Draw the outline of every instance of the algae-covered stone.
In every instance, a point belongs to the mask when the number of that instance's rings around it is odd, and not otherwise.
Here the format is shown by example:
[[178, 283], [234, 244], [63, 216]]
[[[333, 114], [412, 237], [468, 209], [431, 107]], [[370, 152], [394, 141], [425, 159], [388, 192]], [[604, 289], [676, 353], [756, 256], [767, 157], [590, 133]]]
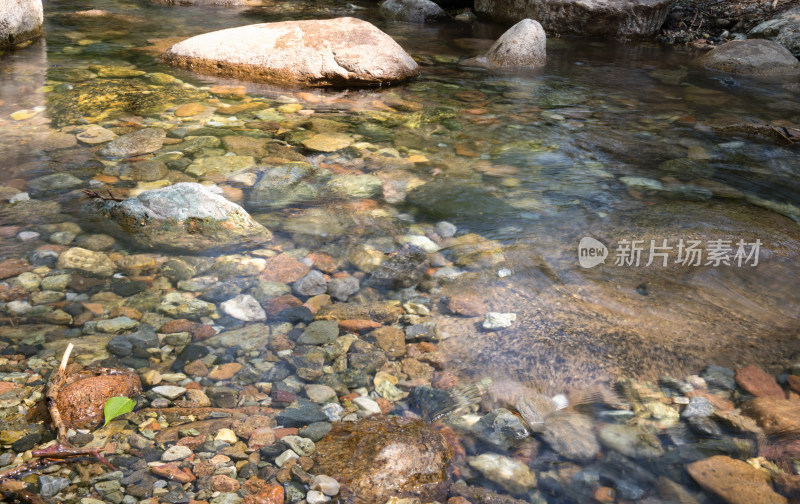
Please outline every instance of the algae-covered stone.
[[271, 232], [252, 219], [244, 209], [197, 183], [180, 183], [169, 187], [142, 192], [138, 196], [121, 202], [106, 200], [93, 200], [87, 208], [88, 215], [101, 227], [107, 228], [108, 232], [130, 241], [136, 246], [147, 249], [170, 249], [192, 253], [263, 244], [271, 239]]
[[26, 43], [39, 37], [42, 31], [43, 15], [42, 0], [15, 0], [3, 2], [0, 6], [0, 49]]
[[210, 172], [218, 172], [223, 174], [227, 174], [251, 168], [255, 166], [255, 161], [253, 157], [247, 156], [214, 156], [195, 160], [184, 172], [195, 177], [199, 177]]
[[112, 158], [137, 156], [143, 154], [154, 152], [162, 147], [166, 134], [163, 129], [155, 128], [144, 128], [124, 135], [113, 140], [97, 151], [99, 155]]

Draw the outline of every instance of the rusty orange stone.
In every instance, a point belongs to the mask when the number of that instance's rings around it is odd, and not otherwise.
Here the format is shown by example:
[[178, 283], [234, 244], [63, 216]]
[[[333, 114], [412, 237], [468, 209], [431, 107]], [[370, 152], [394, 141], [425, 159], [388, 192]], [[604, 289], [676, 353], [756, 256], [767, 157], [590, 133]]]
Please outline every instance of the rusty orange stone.
[[152, 473], [159, 476], [182, 483], [188, 483], [196, 479], [193, 473], [187, 469], [181, 468], [174, 464], [162, 464], [164, 465], [151, 466], [150, 468]]
[[352, 319], [348, 320], [342, 320], [338, 321], [339, 329], [350, 332], [364, 332], [379, 328], [383, 325], [379, 322], [369, 320]]

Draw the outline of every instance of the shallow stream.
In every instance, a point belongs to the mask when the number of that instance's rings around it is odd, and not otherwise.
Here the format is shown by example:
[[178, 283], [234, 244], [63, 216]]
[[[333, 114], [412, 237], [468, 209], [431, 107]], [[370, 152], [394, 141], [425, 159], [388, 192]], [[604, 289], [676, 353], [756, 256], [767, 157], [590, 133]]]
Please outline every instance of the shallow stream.
[[[548, 39], [547, 67], [531, 72], [499, 73], [459, 66], [459, 61], [483, 52], [505, 29], [493, 24], [445, 22], [422, 26], [384, 21], [368, 2], [288, 1], [257, 8], [160, 7], [145, 0], [47, 0], [45, 7], [45, 39], [0, 58], [0, 259], [30, 258], [36, 249], [73, 246], [94, 229], [80, 209], [86, 203], [83, 188], [123, 196], [193, 178], [183, 172], [192, 161], [233, 151], [217, 144], [170, 157], [173, 146], [191, 135], [273, 138], [280, 160], [290, 151], [323, 172], [312, 192], [264, 202], [243, 173], [204, 173], [196, 179], [221, 185], [225, 194], [276, 234], [273, 248], [250, 255], [264, 259], [285, 252], [298, 260], [322, 252], [333, 264], [325, 273], [348, 272], [362, 280], [370, 274], [370, 258], [395, 255], [405, 241], [424, 246], [431, 257], [425, 276], [392, 289], [364, 287], [348, 299], [360, 303], [401, 300], [411, 323], [436, 323], [439, 357], [433, 368], [459, 382], [508, 376], [552, 394], [627, 377], [654, 380], [667, 374], [681, 379], [711, 364], [733, 368], [755, 363], [776, 375], [800, 358], [800, 156], [775, 138], [722, 131], [722, 124], [800, 124], [800, 102], [796, 87], [712, 73], [694, 66], [695, 55], [679, 48], [562, 38]], [[156, 56], [174, 40], [218, 29], [259, 22], [357, 16], [385, 30], [419, 62], [422, 76], [412, 82], [379, 89], [293, 89], [218, 79], [168, 68]], [[95, 123], [122, 135], [144, 124], [168, 129], [174, 142], [155, 154], [171, 169], [165, 177], [134, 176], [95, 154], [97, 146], [71, 140], [85, 125]], [[312, 133], [348, 134], [352, 145], [334, 152], [312, 152], [301, 145]], [[31, 321], [30, 342], [55, 354], [59, 339], [80, 337], [80, 327], [66, 327], [59, 336]], [[120, 277], [146, 282], [148, 291], [178, 287], [145, 266]], [[380, 189], [339, 185], [331, 191], [330, 179], [349, 174], [379, 177]], [[482, 328], [486, 311], [516, 315], [508, 327], [496, 331]], [[209, 86], [245, 85], [248, 94], [231, 99], [208, 94]], [[81, 184], [53, 187], [41, 180], [55, 173], [71, 173]], [[0, 338], [14, 342], [22, 339], [11, 315]], [[203, 103], [202, 112], [178, 118], [175, 108], [190, 103]], [[120, 239], [107, 251], [127, 255], [142, 252]], [[606, 262], [583, 268], [580, 260], [602, 252], [607, 247]], [[248, 325], [226, 316], [213, 321], [221, 329]], [[31, 197], [23, 206], [6, 202], [22, 190]], [[184, 85], [166, 85], [152, 74], [176, 76]], [[83, 9], [102, 9], [112, 15], [75, 15]], [[579, 243], [587, 236], [595, 241], [579, 257]], [[687, 258], [685, 248], [692, 241], [701, 257]], [[158, 266], [176, 254], [156, 250]], [[242, 170], [259, 175], [270, 160]], [[142, 71], [120, 78], [119, 67]], [[20, 240], [23, 231], [38, 232], [38, 238]], [[219, 113], [216, 107], [254, 105]], [[529, 499], [556, 499], [541, 491]]]

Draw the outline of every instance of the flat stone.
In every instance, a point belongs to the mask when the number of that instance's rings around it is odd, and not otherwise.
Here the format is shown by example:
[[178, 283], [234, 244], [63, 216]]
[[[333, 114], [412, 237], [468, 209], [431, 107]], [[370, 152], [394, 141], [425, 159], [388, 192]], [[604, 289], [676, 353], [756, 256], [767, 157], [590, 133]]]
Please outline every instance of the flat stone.
[[510, 327], [516, 319], [516, 313], [510, 313], [488, 312], [485, 316], [482, 327], [487, 330], [498, 330]]
[[223, 312], [236, 319], [248, 322], [258, 322], [266, 320], [266, 313], [257, 300], [249, 295], [243, 294], [222, 303], [220, 307]]
[[353, 142], [352, 138], [348, 135], [343, 133], [324, 133], [320, 134], [317, 134], [301, 142], [303, 146], [310, 150], [321, 152], [334, 152], [349, 147]]
[[42, 497], [48, 498], [53, 497], [66, 488], [71, 484], [70, 480], [66, 478], [56, 477], [42, 474], [38, 477], [39, 493]]
[[760, 397], [747, 402], [742, 406], [742, 413], [756, 420], [759, 425], [768, 433], [781, 434], [785, 435], [791, 433], [795, 435], [800, 435], [800, 403], [787, 400], [768, 397]]
[[170, 462], [182, 460], [187, 458], [193, 454], [192, 449], [188, 447], [179, 445], [174, 445], [167, 449], [162, 455], [161, 460], [166, 462]]
[[770, 397], [778, 399], [785, 399], [786, 395], [773, 377], [757, 366], [750, 365], [745, 367], [735, 370], [735, 379], [737, 384], [743, 389], [754, 396], [759, 397]]
[[76, 136], [77, 140], [88, 145], [95, 145], [105, 143], [113, 140], [118, 137], [116, 134], [109, 130], [98, 125], [87, 125], [89, 126], [82, 127], [82, 129]]
[[163, 129], [157, 128], [145, 128], [126, 134], [111, 141], [98, 150], [98, 155], [110, 158], [119, 158], [132, 157], [157, 151], [161, 148], [166, 137], [166, 133]]
[[594, 433], [591, 419], [584, 415], [576, 414], [555, 414], [546, 419], [542, 433], [542, 438], [558, 453], [566, 458], [580, 462], [589, 462], [595, 459], [600, 450], [600, 446]]
[[205, 111], [205, 106], [200, 103], [195, 102], [182, 105], [176, 108], [174, 113], [178, 117], [190, 117], [195, 116], [201, 114]]
[[745, 462], [720, 455], [692, 463], [687, 468], [688, 472], [695, 481], [706, 490], [718, 496], [729, 504], [784, 504], [788, 501], [772, 489], [769, 474], [764, 470], [757, 469]]
[[152, 388], [151, 390], [156, 393], [171, 400], [175, 400], [186, 392], [186, 388], [177, 386], [167, 385], [163, 385]]
[[255, 167], [256, 163], [254, 158], [250, 156], [214, 156], [210, 157], [202, 158], [196, 160], [186, 168], [185, 173], [194, 177], [200, 177], [210, 172], [218, 172], [226, 175], [232, 173], [249, 169]]
[[315, 86], [389, 83], [414, 78], [418, 73], [417, 65], [405, 51], [387, 35], [365, 21], [347, 17], [325, 20], [297, 21], [257, 24], [213, 32], [190, 38], [171, 47], [162, 57], [166, 63], [200, 72], [250, 80], [280, 83], [296, 83]]

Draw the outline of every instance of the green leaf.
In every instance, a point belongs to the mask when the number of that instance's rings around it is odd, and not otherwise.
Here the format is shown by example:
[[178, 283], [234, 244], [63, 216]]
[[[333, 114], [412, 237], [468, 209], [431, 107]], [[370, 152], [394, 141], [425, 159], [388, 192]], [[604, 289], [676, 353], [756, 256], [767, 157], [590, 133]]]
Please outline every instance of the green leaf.
[[105, 422], [103, 426], [107, 425], [110, 421], [119, 416], [127, 413], [133, 410], [137, 403], [136, 401], [125, 397], [110, 397], [107, 401], [104, 407], [104, 412]]

